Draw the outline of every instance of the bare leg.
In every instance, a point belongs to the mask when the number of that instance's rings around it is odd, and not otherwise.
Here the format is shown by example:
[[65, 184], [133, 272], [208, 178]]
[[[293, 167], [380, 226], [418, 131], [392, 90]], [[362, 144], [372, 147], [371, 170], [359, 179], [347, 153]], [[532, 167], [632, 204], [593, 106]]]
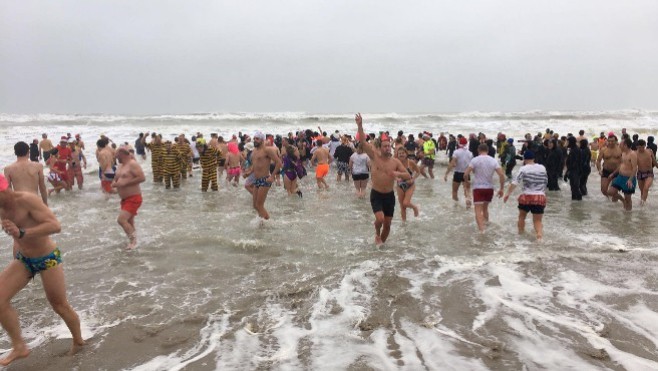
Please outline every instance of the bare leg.
[[632, 201], [631, 194], [624, 194], [623, 199], [624, 209], [627, 211], [631, 211], [632, 209]]
[[415, 189], [415, 185], [414, 183], [404, 194], [404, 198], [401, 204], [403, 211], [407, 208], [412, 208], [414, 212], [414, 217], [418, 217], [419, 213], [419, 210], [417, 206], [411, 203], [411, 199], [414, 193]]
[[542, 222], [543, 214], [534, 214], [532, 215], [533, 219], [533, 223], [536, 234], [537, 240], [542, 240], [543, 236], [543, 226]]
[[402, 221], [406, 221], [406, 211], [407, 205], [406, 207], [404, 201], [405, 197], [405, 193], [402, 189], [398, 187], [397, 192], [398, 198], [398, 202], [400, 206], [401, 219]]
[[269, 219], [269, 215], [264, 206], [270, 187], [257, 187], [254, 191], [254, 208], [257, 210], [260, 217], [266, 220]]
[[479, 230], [482, 233], [484, 233], [484, 222], [485, 224], [484, 215], [484, 207], [485, 205], [481, 203], [476, 203], [474, 206], [474, 210], [476, 222]]
[[380, 246], [384, 243], [383, 242], [381, 235], [382, 226], [383, 226], [385, 218], [383, 212], [379, 211], [375, 213], [375, 220], [374, 224], [376, 233], [375, 240], [376, 246]]
[[466, 200], [466, 207], [469, 208], [471, 207], [472, 203], [472, 196], [470, 188], [470, 182], [464, 181], [463, 184], [464, 195]]
[[390, 232], [390, 228], [392, 219], [392, 217], [385, 217], [384, 220], [383, 227], [381, 231], [381, 239], [382, 243], [385, 243]]
[[641, 180], [638, 181], [639, 186], [641, 190], [641, 205], [643, 205], [646, 203], [648, 196], [649, 189], [651, 188], [653, 182], [653, 178], [652, 177], [648, 177], [648, 178]]
[[51, 268], [41, 272], [41, 276], [45, 293], [48, 300], [54, 311], [63, 319], [72, 335], [72, 346], [69, 355], [73, 355], [85, 344], [81, 334], [80, 321], [78, 316], [67, 300], [65, 281], [63, 267], [60, 263], [57, 267]]
[[30, 350], [22, 337], [18, 316], [15, 310], [11, 307], [10, 300], [28, 283], [30, 278], [25, 266], [17, 260], [13, 260], [0, 274], [0, 323], [7, 333], [11, 340], [12, 346], [12, 350], [4, 358], [0, 359], [0, 366], [7, 366], [15, 360], [26, 357], [30, 354]]
[[136, 238], [134, 224], [134, 216], [127, 211], [123, 210], [122, 209], [117, 220], [118, 224], [122, 227], [124, 231], [129, 238], [129, 243], [125, 248], [129, 250], [136, 248]]
[[525, 219], [527, 215], [527, 212], [523, 210], [519, 210], [518, 223], [517, 221], [518, 232], [519, 234], [523, 234], [525, 231]]
[[458, 191], [460, 183], [453, 181], [452, 184], [452, 199], [455, 201], [459, 201], [458, 195]]
[[611, 181], [612, 180], [606, 177], [601, 177], [601, 190], [602, 194], [608, 197], [610, 196], [609, 192], [609, 188]]

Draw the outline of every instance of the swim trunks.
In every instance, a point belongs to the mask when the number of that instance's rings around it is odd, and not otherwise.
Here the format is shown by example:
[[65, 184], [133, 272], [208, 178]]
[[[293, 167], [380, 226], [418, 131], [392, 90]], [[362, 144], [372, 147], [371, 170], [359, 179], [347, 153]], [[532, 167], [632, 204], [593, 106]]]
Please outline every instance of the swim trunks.
[[249, 186], [254, 185], [254, 183], [256, 179], [254, 174], [253, 173], [246, 177], [245, 182], [245, 186]]
[[329, 165], [327, 164], [318, 164], [316, 168], [316, 178], [321, 178], [325, 177], [328, 174], [329, 170]]
[[337, 171], [339, 175], [345, 174], [348, 175], [350, 171], [349, 164], [348, 162], [338, 161], [337, 160], [336, 165]]
[[62, 263], [61, 254], [60, 250], [56, 247], [51, 253], [43, 257], [31, 258], [26, 257], [19, 252], [16, 253], [15, 259], [19, 260], [23, 263], [30, 273], [30, 277], [34, 277], [38, 273], [48, 269], [53, 268]]
[[133, 215], [137, 215], [137, 211], [140, 207], [142, 203], [143, 199], [141, 194], [136, 194], [121, 200], [121, 209], [128, 212]]
[[541, 194], [521, 194], [518, 199], [518, 209], [522, 210], [526, 212], [530, 212], [533, 214], [543, 214], [546, 204], [546, 199], [545, 195]]
[[629, 188], [627, 183], [630, 177], [625, 176], [621, 175], [617, 175], [614, 179], [611, 185], [613, 187], [617, 189], [622, 191], [622, 193], [627, 194], [633, 194], [635, 193], [635, 189], [637, 182], [635, 177], [633, 177], [632, 186], [630, 187]]
[[238, 166], [236, 167], [232, 167], [227, 170], [227, 174], [230, 176], [239, 176], [240, 174], [240, 167]]
[[651, 170], [645, 171], [638, 171], [637, 174], [637, 179], [640, 180], [644, 180], [650, 178], [654, 178], [654, 173], [652, 169]]
[[101, 183], [102, 189], [107, 193], [111, 193], [112, 191], [112, 186], [111, 188], [112, 181], [102, 180]]
[[453, 177], [453, 182], [460, 183], [464, 182], [464, 173], [462, 172], [454, 172]]
[[614, 172], [606, 169], [602, 169], [601, 173], [601, 177], [604, 178], [606, 178], [610, 176], [610, 175]]
[[434, 158], [430, 158], [426, 157], [422, 160], [423, 165], [428, 166], [426, 167], [433, 168], [435, 163], [435, 162]]
[[364, 173], [362, 174], [352, 174], [352, 177], [354, 181], [358, 181], [365, 180], [369, 179], [369, 175], [368, 173]]
[[395, 195], [393, 191], [386, 193], [381, 193], [371, 188], [370, 200], [372, 209], [374, 213], [383, 212], [385, 217], [393, 217], [394, 213], [395, 205]]
[[227, 159], [219, 159], [218, 161], [219, 161], [218, 163], [218, 167], [224, 167], [226, 160]]
[[262, 187], [271, 187], [272, 183], [267, 181], [267, 178], [268, 180], [269, 176], [263, 176], [265, 177], [257, 178], [255, 179], [253, 183], [254, 186], [259, 188]]
[[473, 192], [473, 200], [474, 204], [478, 204], [487, 203], [491, 202], [493, 198], [494, 190], [490, 188], [486, 188], [488, 189], [474, 189]]
[[51, 181], [56, 182], [60, 182], [62, 180], [58, 173], [52, 172], [50, 172], [48, 178]]

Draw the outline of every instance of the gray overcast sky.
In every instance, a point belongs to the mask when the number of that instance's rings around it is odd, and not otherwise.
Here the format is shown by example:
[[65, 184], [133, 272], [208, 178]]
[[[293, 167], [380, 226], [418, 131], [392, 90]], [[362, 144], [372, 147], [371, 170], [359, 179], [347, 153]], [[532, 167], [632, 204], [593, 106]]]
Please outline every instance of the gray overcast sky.
[[565, 0], [357, 1], [270, 0], [266, 1], [119, 1], [62, 1], [0, 0], [0, 113], [119, 113], [132, 114], [251, 111], [368, 112], [422, 112], [558, 110], [658, 109], [658, 0]]

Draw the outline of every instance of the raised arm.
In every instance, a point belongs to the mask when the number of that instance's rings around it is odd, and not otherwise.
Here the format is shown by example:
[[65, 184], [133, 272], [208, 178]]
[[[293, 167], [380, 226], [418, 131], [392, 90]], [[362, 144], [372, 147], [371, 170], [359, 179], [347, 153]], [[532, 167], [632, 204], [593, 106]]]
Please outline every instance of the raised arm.
[[365, 132], [363, 131], [362, 122], [362, 117], [360, 113], [355, 114], [355, 121], [357, 125], [358, 129], [359, 142], [360, 142], [363, 147], [364, 152], [368, 155], [369, 158], [374, 159], [375, 155], [374, 150], [370, 144], [365, 141]]

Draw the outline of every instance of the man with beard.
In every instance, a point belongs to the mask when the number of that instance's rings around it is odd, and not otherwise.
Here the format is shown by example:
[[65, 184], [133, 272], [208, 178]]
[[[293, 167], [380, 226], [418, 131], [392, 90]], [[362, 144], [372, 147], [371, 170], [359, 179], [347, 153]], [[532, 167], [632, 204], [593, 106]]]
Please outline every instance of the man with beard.
[[264, 206], [266, 199], [274, 178], [270, 171], [270, 165], [273, 161], [275, 165], [272, 173], [278, 173], [281, 167], [281, 161], [277, 152], [276, 147], [270, 146], [265, 146], [265, 136], [262, 132], [258, 131], [254, 134], [253, 141], [254, 149], [251, 155], [251, 161], [253, 169], [254, 180], [253, 185], [255, 187], [252, 194], [253, 198], [253, 207], [258, 213], [259, 217], [266, 220], [269, 219], [269, 215]]
[[390, 232], [390, 226], [394, 214], [395, 202], [396, 203], [394, 189], [396, 179], [407, 180], [411, 179], [411, 175], [406, 170], [400, 161], [392, 157], [391, 148], [391, 142], [389, 136], [382, 136], [380, 147], [378, 151], [370, 144], [365, 141], [366, 136], [363, 130], [361, 114], [359, 113], [354, 117], [358, 128], [358, 136], [360, 143], [364, 150], [371, 160], [372, 186], [370, 198], [372, 210], [375, 215], [375, 232], [376, 230], [375, 242], [377, 246], [381, 246], [386, 240]]
[[135, 248], [137, 243], [134, 219], [138, 210], [142, 203], [142, 197], [140, 183], [145, 182], [145, 176], [141, 167], [133, 157], [128, 149], [124, 147], [119, 147], [116, 152], [116, 157], [121, 165], [118, 169], [110, 187], [115, 188], [121, 199], [121, 210], [117, 222], [123, 229], [129, 239], [126, 249], [130, 250]]

